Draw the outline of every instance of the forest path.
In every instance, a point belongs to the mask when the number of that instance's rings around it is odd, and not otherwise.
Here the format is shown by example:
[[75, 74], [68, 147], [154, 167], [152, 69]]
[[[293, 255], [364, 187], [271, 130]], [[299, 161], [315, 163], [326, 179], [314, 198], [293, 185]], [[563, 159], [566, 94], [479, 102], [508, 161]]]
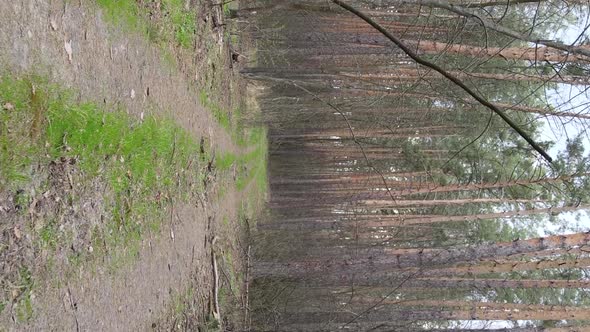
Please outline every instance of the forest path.
[[[142, 118], [147, 114], [171, 118], [195, 138], [208, 143], [213, 156], [219, 151], [240, 154], [242, 149], [232, 142], [232, 136], [217, 123], [212, 113], [200, 104], [197, 83], [211, 78], [203, 78], [185, 71], [183, 63], [175, 66], [163, 60], [167, 55], [140, 35], [113, 28], [91, 1], [0, 1], [0, 65], [19, 73], [35, 73], [47, 76], [50, 80], [73, 89], [81, 101], [91, 101], [108, 107], [125, 109], [133, 118]], [[238, 219], [237, 210], [242, 194], [229, 184], [231, 179], [218, 176], [214, 170], [208, 176], [210, 183], [204, 195], [197, 194], [187, 203], [177, 202], [166, 208], [171, 220], [164, 222], [160, 232], [147, 234], [141, 241], [138, 257], [114, 272], [103, 266], [79, 267], [74, 275], [54, 271], [54, 275], [44, 276], [36, 286], [32, 297], [34, 316], [26, 322], [20, 322], [6, 309], [0, 316], [0, 325], [12, 330], [104, 330], [119, 331], [145, 330], [154, 326], [191, 284], [197, 285], [192, 296], [206, 311], [212, 293], [213, 277], [211, 261], [211, 242], [221, 218]], [[197, 49], [192, 59], [180, 54], [197, 74], [202, 69], [210, 70], [210, 65]], [[221, 199], [216, 199], [220, 186], [228, 187]]]

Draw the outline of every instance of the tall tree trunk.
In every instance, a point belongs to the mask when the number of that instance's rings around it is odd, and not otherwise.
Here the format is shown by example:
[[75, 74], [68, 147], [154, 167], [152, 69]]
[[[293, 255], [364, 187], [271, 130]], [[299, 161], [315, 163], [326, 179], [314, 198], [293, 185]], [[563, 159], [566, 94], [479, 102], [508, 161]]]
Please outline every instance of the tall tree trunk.
[[[259, 263], [256, 273], [259, 277], [269, 275], [303, 277], [326, 273], [336, 273], [340, 274], [355, 273], [375, 273], [397, 269], [416, 268], [415, 272], [427, 275], [431, 272], [435, 274], [462, 273], [492, 273], [565, 267], [578, 267], [584, 264], [590, 265], [590, 259], [562, 260], [542, 260], [538, 262], [516, 262], [512, 261], [504, 262], [497, 261], [485, 262], [479, 262], [487, 258], [498, 258], [516, 254], [532, 253], [543, 250], [560, 249], [566, 249], [586, 245], [590, 240], [590, 233], [575, 233], [577, 234], [553, 236], [488, 245], [473, 246], [464, 248], [432, 249], [387, 249], [379, 248], [365, 251], [355, 257], [348, 257], [311, 258], [305, 261], [294, 261], [286, 263]], [[461, 262], [473, 264], [460, 267], [431, 269], [442, 266]], [[428, 268], [428, 271], [421, 271], [422, 268]]]

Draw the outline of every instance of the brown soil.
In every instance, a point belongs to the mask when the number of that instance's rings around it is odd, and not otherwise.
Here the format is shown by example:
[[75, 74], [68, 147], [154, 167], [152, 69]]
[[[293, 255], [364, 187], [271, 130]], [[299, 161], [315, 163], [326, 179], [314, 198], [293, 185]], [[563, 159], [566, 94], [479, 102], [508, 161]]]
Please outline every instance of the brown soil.
[[[211, 16], [220, 14], [206, 1], [199, 5], [199, 35], [194, 51], [170, 48], [169, 52], [177, 59], [177, 66], [170, 65], [162, 49], [151, 44], [144, 36], [112, 27], [91, 1], [58, 1], [24, 0], [20, 1], [0, 1], [0, 66], [24, 73], [36, 72], [77, 92], [81, 101], [88, 100], [114, 107], [121, 106], [137, 118], [148, 112], [172, 118], [199, 140], [203, 137], [213, 151], [229, 151], [240, 153], [227, 132], [217, 125], [210, 112], [200, 105], [198, 95], [201, 87], [214, 92], [230, 91], [217, 101], [230, 108], [240, 101], [231, 98], [238, 95], [243, 83], [229, 84], [238, 80], [237, 65], [231, 66], [227, 42], [218, 44], [220, 33], [211, 24]], [[72, 274], [54, 270], [55, 275], [33, 275], [38, 279], [32, 299], [35, 314], [27, 322], [18, 322], [9, 306], [0, 315], [0, 330], [81, 330], [133, 331], [150, 329], [167, 330], [183, 327], [189, 329], [203, 328], [205, 317], [210, 311], [213, 282], [212, 255], [213, 250], [232, 250], [239, 254], [244, 250], [241, 240], [232, 247], [230, 239], [239, 237], [240, 227], [220, 226], [225, 217], [233, 223], [238, 222], [237, 209], [242, 197], [235, 190], [231, 179], [225, 178], [213, 171], [209, 176], [210, 184], [205, 195], [194, 194], [188, 203], [178, 203], [165, 208], [169, 217], [160, 233], [147, 235], [142, 240], [138, 258], [113, 272], [98, 264], [90, 268], [79, 268]], [[89, 210], [78, 210], [72, 219], [101, 215], [100, 184], [95, 184], [94, 191], [79, 192], [80, 205]], [[172, 307], [189, 288], [194, 290], [190, 299], [192, 318], [186, 313], [180, 322]], [[58, 178], [76, 170], [65, 161], [53, 165], [56, 176], [54, 187], [58, 191], [68, 179]], [[223, 45], [213, 62], [206, 51], [211, 45]], [[28, 252], [27, 264], [42, 263], [44, 258]], [[211, 242], [215, 236], [229, 249], [212, 248]], [[223, 186], [228, 188], [222, 199], [216, 199], [218, 190]], [[56, 206], [37, 204], [38, 213]], [[30, 237], [26, 234], [17, 239], [11, 236], [12, 245]], [[10, 200], [0, 195], [0, 202]]]

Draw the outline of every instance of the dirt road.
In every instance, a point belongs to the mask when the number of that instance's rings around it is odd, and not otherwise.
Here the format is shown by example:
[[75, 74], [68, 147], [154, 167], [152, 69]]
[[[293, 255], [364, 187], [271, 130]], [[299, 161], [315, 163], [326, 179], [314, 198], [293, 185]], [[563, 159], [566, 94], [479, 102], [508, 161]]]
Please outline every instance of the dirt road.
[[[171, 118], [198, 140], [205, 139], [212, 151], [223, 151], [239, 154], [240, 150], [232, 141], [231, 135], [217, 124], [212, 114], [199, 103], [199, 88], [212, 78], [195, 73], [208, 71], [210, 77], [225, 69], [227, 78], [233, 75], [224, 62], [209, 59], [198, 49], [171, 54], [147, 40], [144, 36], [113, 26], [92, 1], [0, 1], [0, 66], [17, 73], [36, 73], [73, 90], [81, 101], [92, 101], [114, 109], [120, 107], [137, 119], [149, 114]], [[213, 284], [211, 241], [222, 219], [236, 220], [240, 195], [233, 186], [227, 186], [232, 180], [214, 172], [209, 175], [209, 185], [205, 193], [196, 195], [187, 202], [164, 207], [169, 218], [160, 232], [147, 234], [141, 241], [138, 257], [114, 272], [100, 264], [79, 267], [73, 275], [54, 270], [51, 275], [38, 275], [32, 298], [33, 316], [25, 322], [17, 321], [11, 303], [0, 315], [0, 325], [9, 330], [73, 330], [136, 331], [151, 328], [166, 329], [171, 327], [158, 323], [190, 288], [192, 297], [205, 313], [209, 310]], [[208, 24], [200, 31], [212, 34], [196, 38], [213, 38], [216, 33]], [[220, 199], [216, 199], [219, 188], [228, 187]], [[171, 56], [177, 59], [176, 65], [165, 59]]]

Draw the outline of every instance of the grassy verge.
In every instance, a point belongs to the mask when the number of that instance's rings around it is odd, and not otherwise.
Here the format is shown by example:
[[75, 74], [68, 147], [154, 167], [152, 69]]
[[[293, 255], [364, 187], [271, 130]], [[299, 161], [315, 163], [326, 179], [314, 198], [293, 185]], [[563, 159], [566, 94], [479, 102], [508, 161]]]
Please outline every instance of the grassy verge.
[[209, 109], [211, 113], [214, 117], [219, 125], [227, 131], [235, 135], [239, 134], [239, 130], [236, 129], [237, 119], [233, 119], [233, 122], [228, 112], [223, 109], [217, 104], [211, 101], [206, 91], [202, 89], [199, 94], [199, 98], [201, 105]]
[[236, 174], [236, 180], [235, 184], [237, 190], [242, 191], [250, 182], [255, 181], [257, 187], [255, 188], [260, 192], [265, 192], [267, 184], [267, 150], [266, 131], [262, 128], [251, 128], [248, 139], [242, 144], [252, 149], [250, 152], [238, 155], [231, 153], [223, 153], [219, 158], [216, 165], [222, 171], [228, 171], [235, 166]]
[[231, 114], [210, 100], [206, 91], [202, 90], [199, 95], [201, 104], [210, 110], [220, 126], [230, 133], [234, 142], [237, 146], [252, 151], [241, 154], [236, 154], [229, 152], [223, 152], [216, 162], [217, 168], [222, 171], [228, 171], [235, 166], [236, 174], [236, 186], [237, 190], [242, 191], [250, 182], [255, 181], [259, 192], [265, 192], [267, 184], [267, 145], [266, 130], [262, 127], [249, 128], [245, 129], [242, 124], [239, 109], [234, 110]]
[[[183, 48], [189, 49], [195, 41], [197, 28], [196, 23], [196, 14], [195, 12], [185, 8], [184, 0], [163, 0], [159, 2], [154, 2], [150, 5], [142, 6], [135, 0], [97, 0], [97, 4], [101, 7], [105, 15], [110, 21], [116, 25], [145, 34], [149, 40], [158, 43], [166, 43], [173, 42]], [[149, 17], [158, 18], [150, 20]]]
[[246, 259], [248, 248], [247, 244], [250, 225], [254, 223], [255, 217], [260, 210], [266, 196], [267, 186], [267, 133], [263, 127], [248, 127], [246, 119], [255, 118], [255, 114], [256, 106], [247, 107], [243, 96], [238, 96], [239, 104], [244, 105], [229, 111], [219, 106], [216, 101], [220, 100], [219, 90], [214, 89], [210, 90], [202, 89], [199, 96], [201, 104], [210, 110], [216, 120], [232, 138], [235, 145], [239, 148], [240, 152], [222, 151], [216, 155], [215, 167], [222, 178], [230, 181], [220, 181], [216, 198], [221, 201], [228, 192], [237, 191], [241, 192], [238, 196], [242, 199], [235, 207], [238, 213], [232, 217], [224, 216], [217, 231], [221, 239], [216, 255], [219, 266], [220, 279], [219, 298], [223, 323], [220, 329], [237, 330], [244, 326], [247, 301], [245, 290]]
[[[242, 154], [225, 153], [218, 159], [216, 164], [219, 171], [229, 173], [233, 171], [235, 175], [234, 190], [242, 191], [242, 199], [239, 203], [237, 217], [231, 220], [224, 218], [221, 229], [222, 238], [227, 239], [221, 243], [223, 254], [218, 255], [222, 277], [219, 293], [219, 299], [223, 314], [231, 324], [239, 326], [246, 320], [245, 309], [248, 299], [244, 292], [246, 279], [247, 262], [249, 234], [250, 227], [254, 224], [263, 202], [267, 188], [267, 177], [266, 173], [267, 153], [266, 130], [259, 128], [248, 129], [247, 137], [242, 144], [250, 151]], [[233, 234], [233, 236], [226, 236], [225, 234]]]
[[[52, 252], [55, 257], [46, 261], [48, 267], [53, 260], [75, 267], [98, 258], [108, 258], [109, 266], [116, 269], [138, 253], [142, 236], [147, 232], [157, 232], [169, 205], [176, 200], [186, 200], [190, 194], [201, 190], [205, 156], [196, 142], [185, 132], [170, 121], [147, 116], [142, 120], [132, 118], [123, 110], [108, 112], [92, 103], [77, 103], [70, 97], [71, 93], [38, 77], [15, 77], [11, 75], [0, 75], [0, 197], [8, 197], [5, 226], [11, 230], [14, 246], [27, 245], [26, 239], [31, 239], [32, 250]], [[12, 298], [21, 304], [16, 316], [26, 320], [31, 310], [27, 295], [33, 287], [32, 271], [37, 267], [23, 264], [11, 278], [21, 291], [16, 294], [5, 289], [0, 292], [0, 310]], [[0, 258], [8, 257], [13, 247], [0, 245]], [[84, 208], [93, 205], [94, 209]]]

